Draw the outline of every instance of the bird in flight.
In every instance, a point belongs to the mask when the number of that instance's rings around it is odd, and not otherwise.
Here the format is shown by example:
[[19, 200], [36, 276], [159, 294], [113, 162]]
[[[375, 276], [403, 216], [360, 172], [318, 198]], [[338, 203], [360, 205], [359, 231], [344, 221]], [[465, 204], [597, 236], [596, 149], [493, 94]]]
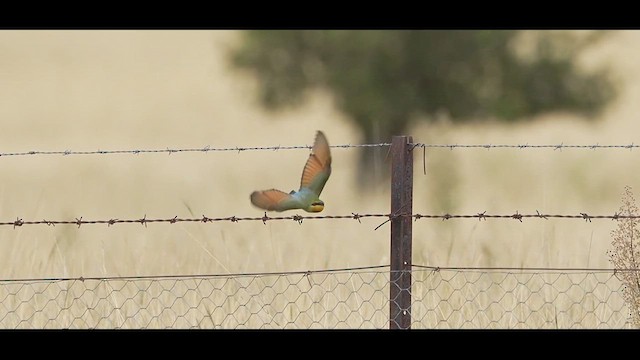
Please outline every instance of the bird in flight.
[[321, 212], [324, 208], [324, 202], [319, 197], [331, 173], [331, 158], [329, 145], [325, 136], [322, 131], [317, 131], [313, 147], [308, 159], [303, 170], [300, 187], [297, 192], [293, 190], [289, 193], [274, 189], [255, 191], [251, 194], [250, 198], [253, 205], [265, 210], [280, 212], [293, 209], [300, 209], [310, 212]]

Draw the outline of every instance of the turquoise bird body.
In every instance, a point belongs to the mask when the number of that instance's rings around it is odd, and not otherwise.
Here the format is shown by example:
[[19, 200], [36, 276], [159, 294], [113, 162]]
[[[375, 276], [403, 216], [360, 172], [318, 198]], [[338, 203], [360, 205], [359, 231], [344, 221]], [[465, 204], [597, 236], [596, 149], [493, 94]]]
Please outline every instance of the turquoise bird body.
[[252, 204], [262, 209], [272, 211], [282, 211], [294, 209], [300, 209], [310, 212], [321, 212], [324, 208], [324, 202], [319, 197], [331, 173], [331, 158], [329, 145], [324, 133], [318, 130], [311, 153], [305, 165], [303, 172], [299, 190], [288, 193], [279, 190], [273, 189], [258, 191], [254, 191], [250, 197]]

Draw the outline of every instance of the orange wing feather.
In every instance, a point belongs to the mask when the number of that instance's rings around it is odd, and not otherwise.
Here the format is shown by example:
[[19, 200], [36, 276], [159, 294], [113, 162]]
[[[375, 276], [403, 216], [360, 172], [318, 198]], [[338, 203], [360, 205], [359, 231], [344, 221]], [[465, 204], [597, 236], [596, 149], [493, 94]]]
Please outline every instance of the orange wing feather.
[[[322, 189], [331, 172], [331, 158], [329, 145], [324, 133], [318, 130], [312, 151], [305, 165], [302, 176], [301, 183], [301, 187], [319, 187], [318, 194]], [[318, 185], [318, 175], [324, 180]], [[316, 180], [316, 184], [314, 184], [314, 180]]]
[[290, 209], [295, 208], [295, 204], [291, 203], [291, 196], [288, 194], [279, 190], [273, 189], [268, 189], [270, 190], [256, 191], [253, 192], [250, 197], [252, 204], [262, 209], [273, 211], [271, 210], [281, 211]]

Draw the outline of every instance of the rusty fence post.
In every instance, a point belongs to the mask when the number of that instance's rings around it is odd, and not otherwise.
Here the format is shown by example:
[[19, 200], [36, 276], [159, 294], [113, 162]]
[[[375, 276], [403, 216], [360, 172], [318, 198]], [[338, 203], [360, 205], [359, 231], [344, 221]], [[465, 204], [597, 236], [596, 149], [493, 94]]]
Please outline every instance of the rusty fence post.
[[390, 276], [390, 316], [389, 329], [411, 329], [411, 286], [412, 242], [412, 217], [398, 215], [412, 215], [413, 169], [413, 152], [411, 147], [412, 137], [408, 136], [393, 136], [391, 147], [391, 164], [392, 168], [391, 181], [391, 213]]

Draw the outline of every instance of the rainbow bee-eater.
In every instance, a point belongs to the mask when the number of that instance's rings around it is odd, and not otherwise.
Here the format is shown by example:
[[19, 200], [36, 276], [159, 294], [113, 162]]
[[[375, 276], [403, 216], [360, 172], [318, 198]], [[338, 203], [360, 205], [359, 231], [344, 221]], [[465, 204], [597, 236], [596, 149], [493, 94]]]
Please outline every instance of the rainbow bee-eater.
[[331, 158], [329, 145], [324, 133], [318, 130], [312, 150], [303, 170], [300, 187], [298, 191], [291, 191], [289, 194], [279, 190], [273, 189], [258, 191], [254, 191], [250, 197], [252, 204], [264, 210], [274, 210], [279, 212], [294, 209], [300, 209], [310, 212], [321, 212], [324, 208], [324, 202], [319, 197], [331, 173]]

